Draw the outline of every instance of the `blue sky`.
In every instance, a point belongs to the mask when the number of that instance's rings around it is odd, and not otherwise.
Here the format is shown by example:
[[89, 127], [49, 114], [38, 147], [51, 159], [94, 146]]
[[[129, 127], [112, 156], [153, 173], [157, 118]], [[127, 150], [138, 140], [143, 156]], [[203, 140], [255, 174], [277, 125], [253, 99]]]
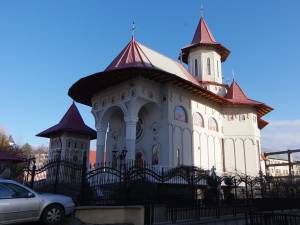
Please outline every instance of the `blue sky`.
[[[0, 5], [0, 94], [1, 98], [0, 125], [15, 137], [18, 143], [28, 142], [34, 145], [47, 144], [47, 139], [35, 137], [35, 134], [58, 122], [72, 102], [67, 93], [70, 86], [81, 77], [103, 70], [130, 40], [130, 27], [133, 20], [136, 24], [136, 39], [145, 45], [173, 58], [178, 56], [179, 49], [191, 41], [200, 16], [201, 1], [191, 0], [186, 1], [164, 0], [97, 1], [55, 0], [48, 1], [32, 0], [23, 1], [11, 0], [1, 0]], [[250, 1], [230, 0], [203, 0], [205, 19], [217, 40], [231, 50], [231, 54], [223, 66], [223, 74], [228, 81], [232, 78], [231, 71], [235, 70], [235, 77], [249, 97], [267, 103], [276, 109], [265, 118], [272, 122], [263, 132], [263, 145], [272, 148], [280, 148], [300, 146], [300, 106], [298, 102], [300, 77], [299, 71], [300, 35], [300, 2], [296, 0], [254, 0]], [[89, 107], [77, 104], [88, 126], [94, 127], [94, 122]], [[287, 143], [275, 142], [281, 139]], [[284, 138], [283, 133], [290, 139]]]

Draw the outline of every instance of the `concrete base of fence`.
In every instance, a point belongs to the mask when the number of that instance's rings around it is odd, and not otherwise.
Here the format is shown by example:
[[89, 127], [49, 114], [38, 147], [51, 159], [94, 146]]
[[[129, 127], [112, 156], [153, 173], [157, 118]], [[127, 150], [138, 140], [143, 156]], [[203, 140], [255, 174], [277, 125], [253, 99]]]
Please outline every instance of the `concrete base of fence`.
[[144, 225], [144, 206], [83, 206], [76, 208], [75, 217], [84, 223], [91, 224], [123, 224]]

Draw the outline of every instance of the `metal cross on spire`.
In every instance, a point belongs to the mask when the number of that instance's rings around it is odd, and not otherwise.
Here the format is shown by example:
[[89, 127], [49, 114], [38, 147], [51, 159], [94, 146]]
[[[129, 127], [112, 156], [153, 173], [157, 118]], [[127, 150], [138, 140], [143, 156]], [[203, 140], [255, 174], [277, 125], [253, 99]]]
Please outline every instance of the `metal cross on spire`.
[[132, 25], [132, 26], [130, 30], [131, 30], [132, 36], [133, 37], [134, 37], [135, 29], [135, 22], [133, 20]]
[[203, 1], [201, 1], [200, 12], [202, 18], [204, 16], [204, 12]]
[[232, 70], [232, 79], [234, 82], [235, 78], [235, 73], [233, 68]]

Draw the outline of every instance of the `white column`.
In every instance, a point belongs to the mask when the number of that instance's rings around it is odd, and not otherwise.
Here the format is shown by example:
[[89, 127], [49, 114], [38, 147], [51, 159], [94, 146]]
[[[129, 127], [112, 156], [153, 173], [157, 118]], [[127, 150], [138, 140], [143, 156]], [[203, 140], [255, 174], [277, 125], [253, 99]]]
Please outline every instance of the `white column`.
[[97, 142], [96, 159], [96, 163], [100, 163], [104, 161], [104, 154], [105, 140], [106, 130], [104, 129], [100, 129], [98, 130], [97, 131]]
[[129, 160], [133, 160], [135, 159], [135, 155], [136, 137], [136, 126], [138, 119], [136, 118], [132, 119], [125, 120], [126, 124], [126, 148], [128, 152], [127, 153], [126, 159]]

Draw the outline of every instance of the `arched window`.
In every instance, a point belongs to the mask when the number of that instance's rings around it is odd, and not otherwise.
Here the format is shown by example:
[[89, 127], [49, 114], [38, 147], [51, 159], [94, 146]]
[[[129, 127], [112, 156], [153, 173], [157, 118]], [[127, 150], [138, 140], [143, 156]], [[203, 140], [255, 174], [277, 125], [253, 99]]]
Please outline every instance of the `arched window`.
[[208, 126], [209, 130], [210, 130], [218, 132], [218, 126], [217, 121], [213, 118], [211, 117], [208, 122]]
[[184, 107], [180, 106], [176, 106], [175, 108], [174, 119], [178, 121], [185, 122], [187, 122], [187, 115], [185, 110]]
[[195, 59], [194, 64], [194, 69], [195, 75], [197, 78], [199, 74], [198, 73], [198, 63], [197, 59]]
[[211, 75], [211, 62], [210, 58], [207, 58], [207, 74], [210, 75]]
[[195, 126], [204, 127], [204, 121], [202, 115], [199, 113], [194, 113], [193, 118], [193, 123]]

